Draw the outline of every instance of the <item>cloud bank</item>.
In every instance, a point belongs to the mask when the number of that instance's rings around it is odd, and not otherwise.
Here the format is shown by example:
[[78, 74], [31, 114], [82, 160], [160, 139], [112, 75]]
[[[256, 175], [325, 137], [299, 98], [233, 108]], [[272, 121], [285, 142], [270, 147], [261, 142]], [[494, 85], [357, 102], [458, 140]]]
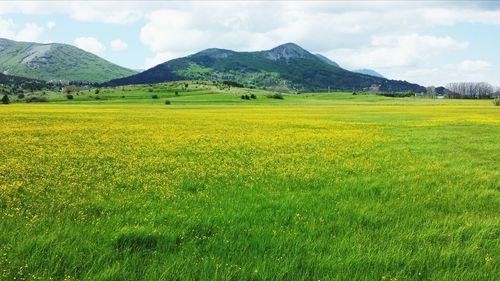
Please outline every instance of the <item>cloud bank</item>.
[[[432, 75], [439, 71], [444, 72], [452, 66], [463, 66], [472, 61], [489, 61], [480, 55], [460, 57], [454, 54], [464, 54], [475, 43], [469, 40], [457, 38], [452, 35], [435, 33], [435, 29], [454, 27], [461, 25], [500, 26], [500, 4], [495, 2], [385, 1], [346, 1], [238, 2], [119, 2], [63, 2], [21, 2], [0, 3], [0, 36], [36, 40], [45, 29], [37, 25], [14, 26], [7, 16], [13, 13], [38, 15], [61, 14], [82, 22], [92, 22], [116, 26], [139, 26], [139, 33], [133, 36], [149, 50], [149, 55], [145, 54], [143, 67], [147, 68], [170, 59], [190, 54], [206, 48], [215, 47], [244, 51], [268, 49], [285, 42], [294, 42], [313, 52], [319, 52], [338, 62], [346, 68], [376, 68], [391, 77], [427, 84], [445, 83], [449, 79], [471, 79], [471, 75], [466, 76], [467, 66], [456, 70], [456, 77], [444, 76], [440, 79]], [[80, 36], [77, 41], [82, 48], [101, 55], [106, 51], [106, 47], [95, 38]], [[500, 85], [500, 80], [490, 73], [499, 70], [497, 64], [489, 62], [491, 66], [473, 70], [485, 77], [493, 77], [491, 81]], [[108, 47], [115, 52], [130, 48], [124, 40], [114, 40]], [[46, 29], [56, 26], [47, 24]]]

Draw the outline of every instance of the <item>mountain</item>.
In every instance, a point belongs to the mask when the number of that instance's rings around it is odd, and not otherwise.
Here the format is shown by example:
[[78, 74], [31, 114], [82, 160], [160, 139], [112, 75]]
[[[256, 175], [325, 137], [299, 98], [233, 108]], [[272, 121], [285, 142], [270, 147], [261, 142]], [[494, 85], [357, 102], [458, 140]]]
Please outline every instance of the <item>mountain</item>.
[[95, 55], [70, 45], [54, 43], [46, 44], [22, 42], [18, 42], [0, 38], [0, 73], [25, 77], [43, 80], [84, 80], [101, 83], [113, 79], [129, 76], [138, 73], [107, 61]]
[[426, 91], [424, 87], [404, 81], [397, 81], [351, 72], [334, 65], [329, 64], [294, 43], [288, 43], [266, 51], [248, 52], [239, 52], [222, 49], [208, 49], [186, 57], [174, 59], [158, 65], [141, 73], [128, 77], [112, 80], [102, 86], [116, 86], [120, 85], [154, 83], [179, 80], [196, 80], [233, 81], [248, 87], [252, 87], [288, 91], [325, 91], [329, 89], [334, 90], [360, 90], [367, 89], [373, 85], [378, 85], [380, 90], [387, 91], [406, 91], [421, 92]]
[[[372, 76], [374, 77], [385, 78], [382, 74], [379, 73], [374, 70], [370, 69], [359, 69], [355, 70], [352, 70], [352, 72]], [[340, 67], [337, 63], [326, 57], [320, 54], [313, 54], [317, 57], [324, 62], [333, 66]]]
[[354, 72], [371, 76], [375, 77], [384, 78], [386, 78], [383, 75], [371, 69], [357, 69], [352, 71]]
[[336, 62], [335, 62], [324, 56], [320, 54], [314, 54], [315, 56], [324, 62], [328, 64], [333, 66], [341, 68], [340, 67]]

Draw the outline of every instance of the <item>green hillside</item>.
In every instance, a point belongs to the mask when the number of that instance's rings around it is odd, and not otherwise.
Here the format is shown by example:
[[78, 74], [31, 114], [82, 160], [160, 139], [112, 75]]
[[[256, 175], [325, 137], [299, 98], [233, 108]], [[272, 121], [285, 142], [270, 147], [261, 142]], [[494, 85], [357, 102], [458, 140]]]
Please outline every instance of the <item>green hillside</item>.
[[84, 80], [98, 83], [135, 74], [137, 72], [122, 67], [107, 61], [95, 55], [70, 45], [54, 43], [48, 44], [21, 42], [14, 41], [0, 38], [0, 72], [4, 74], [19, 76], [43, 80]]
[[108, 86], [153, 83], [181, 80], [206, 80], [223, 81], [227, 80], [236, 82], [246, 87], [291, 91], [303, 91], [352, 90], [365, 90], [374, 85], [378, 85], [381, 91], [406, 91], [421, 92], [426, 91], [424, 87], [404, 81], [397, 81], [355, 73], [325, 62], [294, 43], [288, 43], [266, 51], [250, 52], [238, 52], [221, 49], [208, 49], [189, 56], [169, 61], [133, 76], [114, 80], [104, 84]]

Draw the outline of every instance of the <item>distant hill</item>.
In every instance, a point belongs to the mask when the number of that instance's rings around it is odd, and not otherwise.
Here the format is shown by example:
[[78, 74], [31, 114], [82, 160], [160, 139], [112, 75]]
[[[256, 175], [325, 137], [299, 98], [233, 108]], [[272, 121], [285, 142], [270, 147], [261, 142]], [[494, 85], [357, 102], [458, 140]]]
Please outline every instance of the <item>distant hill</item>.
[[132, 75], [138, 73], [132, 70], [127, 69], [107, 61], [95, 55], [70, 45], [54, 43], [47, 44], [20, 42], [0, 38], [0, 73], [43, 80], [83, 80], [100, 83], [114, 79]]
[[47, 87], [47, 85], [45, 81], [33, 79], [2, 74], [0, 72], [0, 91], [4, 93], [6, 92], [6, 89], [11, 88], [18, 88], [28, 90], [39, 90]]
[[271, 50], [252, 52], [239, 52], [222, 49], [208, 49], [189, 56], [171, 60], [156, 66], [143, 72], [129, 77], [112, 80], [102, 85], [107, 86], [115, 86], [120, 85], [154, 83], [179, 80], [197, 80], [232, 81], [250, 87], [289, 91], [325, 91], [329, 89], [334, 90], [364, 90], [373, 85], [378, 85], [380, 90], [387, 91], [402, 91], [425, 92], [425, 87], [404, 81], [397, 81], [351, 72], [326, 62], [295, 44], [289, 43], [275, 47]]
[[320, 54], [314, 54], [315, 56], [324, 62], [328, 64], [333, 66], [341, 68], [340, 67], [336, 62], [335, 62], [324, 56]]
[[381, 74], [379, 73], [374, 70], [370, 69], [357, 69], [352, 71], [354, 72], [371, 76], [375, 77], [384, 78], [386, 78]]

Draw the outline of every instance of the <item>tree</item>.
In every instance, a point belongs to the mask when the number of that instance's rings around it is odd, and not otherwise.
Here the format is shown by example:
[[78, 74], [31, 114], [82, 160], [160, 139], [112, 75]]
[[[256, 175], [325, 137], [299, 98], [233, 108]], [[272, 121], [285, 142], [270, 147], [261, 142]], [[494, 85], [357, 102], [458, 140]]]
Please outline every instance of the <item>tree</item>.
[[494, 90], [493, 86], [485, 82], [457, 82], [453, 83], [450, 83], [446, 85], [447, 92], [447, 96], [450, 98], [479, 99], [491, 98], [493, 94]]
[[80, 87], [75, 85], [68, 85], [63, 87], [63, 92], [67, 94], [73, 93], [74, 92], [78, 92], [80, 91]]
[[7, 94], [4, 94], [3, 98], [2, 99], [2, 104], [9, 104], [10, 102], [10, 100]]
[[435, 86], [430, 86], [426, 88], [426, 92], [427, 96], [432, 97], [430, 98], [435, 98], [436, 96], [436, 90]]
[[375, 94], [380, 92], [380, 85], [372, 84], [369, 89], [369, 90], [371, 93], [375, 93]]

